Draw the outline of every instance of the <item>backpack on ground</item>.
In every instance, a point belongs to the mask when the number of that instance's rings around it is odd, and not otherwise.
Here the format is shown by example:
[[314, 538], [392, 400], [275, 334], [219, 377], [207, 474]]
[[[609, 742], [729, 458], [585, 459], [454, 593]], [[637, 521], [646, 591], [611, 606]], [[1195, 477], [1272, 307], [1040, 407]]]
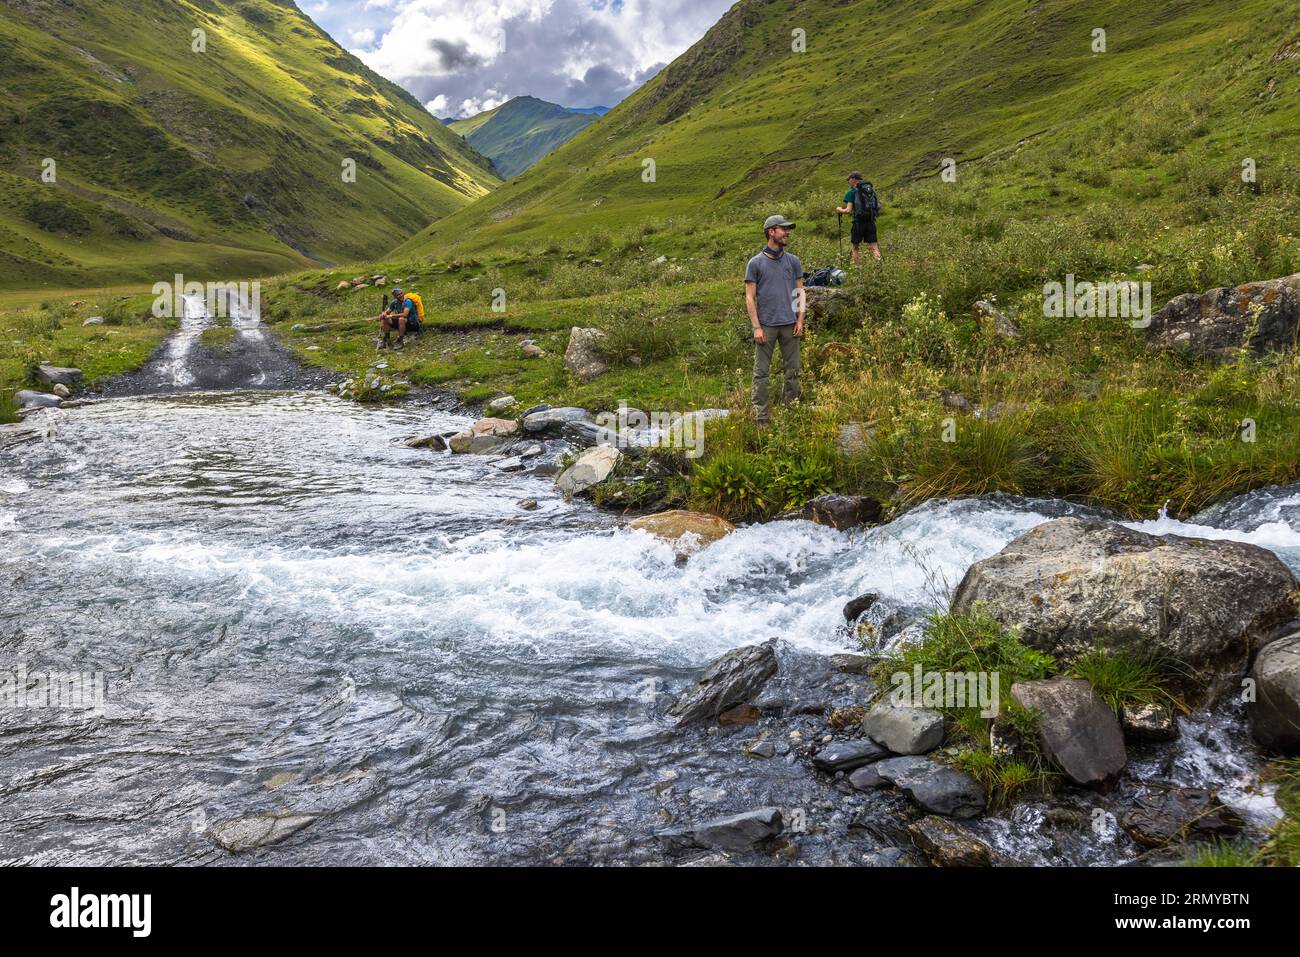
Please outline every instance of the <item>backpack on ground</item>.
[[412, 292], [410, 293], [405, 293], [405, 298], [414, 303], [419, 321], [423, 324], [425, 317], [425, 310], [421, 296], [417, 293]]
[[843, 284], [845, 277], [843, 270], [833, 266], [828, 266], [803, 273], [804, 285], [809, 287], [832, 286], [838, 286]]
[[882, 207], [879, 198], [870, 182], [862, 182], [855, 188], [854, 199], [854, 218], [859, 219], [874, 219], [879, 213]]

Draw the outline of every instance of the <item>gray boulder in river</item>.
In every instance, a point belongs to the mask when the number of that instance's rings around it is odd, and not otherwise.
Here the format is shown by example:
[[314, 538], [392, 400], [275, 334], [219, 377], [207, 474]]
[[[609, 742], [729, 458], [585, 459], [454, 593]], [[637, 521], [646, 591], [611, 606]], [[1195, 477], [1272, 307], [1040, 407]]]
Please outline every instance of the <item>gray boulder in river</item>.
[[1043, 755], [1060, 768], [1068, 779], [1080, 785], [1108, 791], [1128, 761], [1123, 734], [1118, 718], [1086, 680], [1059, 676], [1052, 679], [1017, 682], [1010, 688], [1012, 698], [1023, 707], [1037, 712], [1039, 716], [1039, 748]]
[[81, 369], [68, 367], [59, 367], [42, 364], [37, 367], [36, 380], [42, 384], [52, 386], [56, 384], [61, 384], [71, 389], [79, 387], [83, 382], [83, 374]]
[[1248, 700], [1247, 709], [1253, 735], [1260, 744], [1272, 750], [1288, 754], [1300, 754], [1300, 632], [1271, 642], [1258, 653], [1250, 675], [1255, 682], [1253, 702]]
[[1068, 665], [1096, 646], [1111, 652], [1123, 650], [1179, 661], [1198, 669], [1224, 668], [1241, 674], [1251, 649], [1296, 615], [1292, 592], [1300, 586], [1289, 568], [1271, 551], [1247, 543], [1144, 534], [1113, 522], [1070, 517], [1048, 521], [1020, 536], [995, 555], [971, 565], [952, 598], [951, 611], [970, 612], [978, 602], [1004, 626], [1020, 626], [1023, 642], [1057, 657], [1059, 663]]
[[775, 638], [762, 644], [733, 649], [713, 663], [695, 685], [682, 694], [669, 709], [669, 714], [677, 719], [678, 727], [698, 720], [715, 718], [730, 707], [750, 701], [770, 678], [777, 673], [778, 663], [775, 652]]
[[28, 390], [18, 390], [13, 397], [14, 406], [21, 409], [30, 408], [58, 408], [62, 403], [62, 398], [56, 395]]

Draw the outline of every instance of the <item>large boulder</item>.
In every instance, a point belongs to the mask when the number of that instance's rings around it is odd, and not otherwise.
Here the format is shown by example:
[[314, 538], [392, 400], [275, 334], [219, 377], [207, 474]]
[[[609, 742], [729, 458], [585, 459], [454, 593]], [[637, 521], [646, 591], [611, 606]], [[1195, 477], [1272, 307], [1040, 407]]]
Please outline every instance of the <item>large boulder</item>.
[[529, 411], [523, 416], [522, 425], [524, 431], [531, 433], [545, 432], [558, 429], [570, 422], [579, 421], [590, 421], [591, 415], [585, 408], [573, 407], [552, 408], [548, 406], [543, 408]]
[[1294, 346], [1300, 321], [1300, 273], [1291, 276], [1177, 296], [1153, 315], [1145, 335], [1147, 349], [1185, 351], [1197, 356], [1231, 362], [1244, 346], [1256, 354], [1289, 350]]
[[814, 287], [804, 286], [806, 299], [805, 318], [820, 327], [826, 322], [838, 318], [849, 306], [849, 297], [844, 289], [830, 286], [818, 286]]
[[497, 451], [509, 445], [513, 436], [518, 432], [518, 423], [512, 420], [496, 418], [484, 418], [475, 422], [470, 429], [459, 432], [449, 438], [448, 444], [452, 452], [480, 454]]
[[710, 514], [685, 510], [673, 510], [639, 517], [629, 522], [629, 527], [642, 530], [673, 545], [679, 558], [686, 557], [719, 540], [735, 530], [735, 526], [725, 519]]
[[705, 672], [696, 684], [681, 695], [669, 709], [669, 715], [677, 719], [678, 726], [701, 720], [715, 718], [733, 706], [751, 701], [779, 668], [775, 650], [775, 638], [765, 643], [734, 649], [715, 661]]
[[603, 445], [588, 450], [581, 455], [566, 469], [557, 476], [555, 482], [556, 488], [567, 498], [585, 492], [594, 486], [606, 480], [611, 474], [621, 458], [619, 450], [611, 446]]
[[1300, 754], [1300, 632], [1277, 640], [1264, 647], [1257, 656], [1250, 674], [1255, 683], [1253, 702], [1248, 700], [1247, 709], [1253, 736], [1264, 747], [1287, 754]]
[[572, 327], [563, 362], [566, 369], [581, 382], [587, 382], [607, 372], [609, 367], [602, 354], [600, 346], [605, 336], [604, 331], [594, 328]]
[[59, 367], [43, 364], [38, 366], [36, 374], [37, 381], [41, 384], [49, 386], [60, 384], [72, 389], [80, 387], [84, 380], [82, 369], [67, 367]]
[[1123, 732], [1116, 716], [1086, 680], [1059, 676], [1052, 679], [1018, 682], [1011, 686], [1011, 697], [1022, 706], [1039, 714], [1039, 748], [1043, 755], [1056, 764], [1071, 782], [1106, 791], [1113, 785], [1127, 761]]
[[996, 554], [969, 567], [950, 604], [954, 612], [970, 612], [978, 602], [1003, 625], [1021, 627], [1021, 640], [1069, 664], [1097, 646], [1107, 651], [1125, 650], [1180, 661], [1198, 670], [1223, 666], [1241, 674], [1250, 649], [1295, 615], [1292, 592], [1298, 587], [1296, 577], [1274, 553], [1252, 544], [1145, 534], [1111, 522], [1070, 517], [1048, 521], [1020, 536]]
[[923, 757], [905, 756], [878, 761], [873, 766], [881, 778], [905, 790], [918, 805], [930, 813], [959, 818], [971, 818], [983, 812], [987, 805], [986, 795], [980, 784], [967, 773]]

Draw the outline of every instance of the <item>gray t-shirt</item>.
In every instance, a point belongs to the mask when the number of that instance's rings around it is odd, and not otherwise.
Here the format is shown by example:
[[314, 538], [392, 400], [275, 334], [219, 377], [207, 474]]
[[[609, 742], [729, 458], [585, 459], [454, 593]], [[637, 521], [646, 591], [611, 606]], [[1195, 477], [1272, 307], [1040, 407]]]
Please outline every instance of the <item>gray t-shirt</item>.
[[802, 278], [802, 267], [799, 258], [787, 251], [774, 259], [762, 250], [748, 262], [744, 281], [756, 283], [756, 306], [760, 325], [775, 326], [793, 324], [797, 321], [798, 297], [796, 292], [798, 280]]

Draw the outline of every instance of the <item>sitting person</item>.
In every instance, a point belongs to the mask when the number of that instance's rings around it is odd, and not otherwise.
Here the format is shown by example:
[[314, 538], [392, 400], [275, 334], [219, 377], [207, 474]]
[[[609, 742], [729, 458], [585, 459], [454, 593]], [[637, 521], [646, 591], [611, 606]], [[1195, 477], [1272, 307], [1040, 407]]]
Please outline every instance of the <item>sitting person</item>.
[[393, 298], [388, 307], [379, 317], [383, 334], [381, 348], [389, 347], [391, 333], [395, 328], [398, 334], [395, 345], [399, 348], [403, 347], [407, 333], [421, 334], [422, 330], [417, 306], [414, 300], [406, 296], [401, 288], [395, 288], [392, 292]]

